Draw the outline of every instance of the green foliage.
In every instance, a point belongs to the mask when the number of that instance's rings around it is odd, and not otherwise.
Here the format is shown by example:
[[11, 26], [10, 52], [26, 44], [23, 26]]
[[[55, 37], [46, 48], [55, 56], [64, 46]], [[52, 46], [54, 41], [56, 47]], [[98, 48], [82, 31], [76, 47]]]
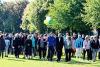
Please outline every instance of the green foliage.
[[85, 9], [86, 14], [84, 15], [84, 19], [87, 23], [88, 24], [91, 26], [93, 27], [91, 28], [100, 28], [100, 0], [86, 0]]
[[0, 30], [4, 32], [16, 32], [20, 31], [20, 26], [19, 28], [21, 21], [18, 20], [21, 20], [21, 17], [23, 13], [24, 8], [26, 7], [27, 3], [26, 1], [19, 1], [16, 3], [10, 2], [6, 2], [2, 3], [2, 6], [0, 6], [0, 11], [1, 9], [0, 16], [0, 21], [1, 19], [0, 23], [1, 27]]
[[65, 18], [67, 18], [68, 8], [68, 7], [67, 3], [63, 0], [55, 0], [53, 5], [51, 5], [50, 10], [48, 15], [51, 17], [52, 17], [53, 21], [53, 24], [49, 25], [48, 27], [49, 27], [58, 31], [60, 31], [66, 27], [65, 24], [67, 21], [65, 21]]
[[44, 26], [44, 22], [45, 16], [46, 15], [48, 11], [47, 6], [47, 1], [45, 0], [38, 0], [34, 1], [28, 4], [24, 12], [24, 14], [22, 18], [22, 23], [21, 27], [29, 30], [27, 27], [29, 26], [27, 25], [33, 24], [33, 26], [34, 26], [41, 32], [43, 32], [45, 28]]
[[85, 0], [55, 0], [53, 5], [51, 5], [50, 10], [48, 15], [52, 17], [55, 21], [55, 23], [51, 25], [49, 25], [47, 26], [56, 30], [60, 31], [67, 28], [68, 29], [71, 31], [76, 31], [80, 32], [84, 31], [89, 30], [89, 27], [87, 26], [86, 25], [82, 19], [84, 18], [80, 15], [84, 14], [84, 8], [83, 10], [84, 6], [83, 4], [85, 3]]
[[[71, 32], [81, 32], [90, 31], [91, 27], [92, 29], [95, 28], [100, 28], [100, 0], [35, 0], [29, 3], [23, 0], [21, 1], [16, 2], [18, 1], [15, 2], [17, 3], [8, 2], [10, 3], [1, 3], [0, 1], [0, 30], [6, 32], [16, 32], [20, 31], [20, 27], [21, 28], [24, 30], [29, 30], [31, 32], [38, 30], [41, 34], [42, 33], [46, 32], [47, 29], [52, 29], [57, 31], [58, 32], [62, 31], [63, 30], [69, 30]], [[50, 24], [46, 24], [46, 25], [43, 23], [48, 21], [44, 21], [46, 17], [46, 16], [50, 16], [52, 20], [51, 19]], [[20, 23], [17, 23], [19, 19], [20, 21], [22, 18], [22, 22], [21, 26]], [[28, 5], [26, 4], [28, 3]], [[27, 5], [27, 8], [26, 6]]]

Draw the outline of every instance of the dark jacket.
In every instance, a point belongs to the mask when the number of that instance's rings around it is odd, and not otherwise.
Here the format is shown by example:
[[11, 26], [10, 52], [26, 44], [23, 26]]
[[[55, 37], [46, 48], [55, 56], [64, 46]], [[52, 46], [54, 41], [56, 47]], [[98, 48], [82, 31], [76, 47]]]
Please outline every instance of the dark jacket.
[[25, 42], [25, 51], [31, 51], [32, 49], [32, 40], [31, 39], [27, 39]]
[[4, 39], [1, 37], [0, 38], [0, 50], [5, 50], [5, 45], [6, 47]]
[[18, 36], [18, 38], [15, 38], [13, 42], [13, 45], [15, 49], [20, 48], [21, 44], [21, 40]]
[[57, 51], [62, 50], [64, 43], [63, 37], [58, 38], [60, 37], [56, 37], [56, 49]]
[[96, 43], [93, 39], [92, 41], [90, 41], [91, 48], [94, 49], [99, 49], [99, 41], [98, 39]]

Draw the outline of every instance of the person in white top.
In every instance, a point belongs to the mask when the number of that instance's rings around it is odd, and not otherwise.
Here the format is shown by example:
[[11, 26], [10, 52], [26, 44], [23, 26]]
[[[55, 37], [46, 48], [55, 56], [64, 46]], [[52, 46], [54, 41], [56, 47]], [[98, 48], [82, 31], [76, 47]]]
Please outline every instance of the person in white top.
[[87, 60], [89, 60], [90, 54], [89, 55], [90, 51], [90, 42], [88, 34], [85, 38], [85, 40], [83, 42], [83, 59], [85, 59], [85, 56], [87, 52]]
[[5, 57], [8, 57], [8, 49], [10, 44], [10, 40], [7, 38], [5, 38], [5, 45], [6, 43], [5, 50]]

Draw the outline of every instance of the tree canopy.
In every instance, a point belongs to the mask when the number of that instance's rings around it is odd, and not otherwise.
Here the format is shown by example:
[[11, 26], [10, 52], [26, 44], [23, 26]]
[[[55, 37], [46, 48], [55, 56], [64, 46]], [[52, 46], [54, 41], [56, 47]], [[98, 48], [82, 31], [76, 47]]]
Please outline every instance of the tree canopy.
[[[35, 0], [31, 2], [27, 2], [27, 0], [20, 0], [22, 1], [12, 2], [7, 2], [1, 3], [0, 1], [0, 30], [6, 32], [15, 32], [26, 31], [33, 32], [37, 30], [38, 31], [41, 33], [43, 33], [47, 31], [48, 30], [53, 30], [59, 32], [63, 31], [76, 32], [88, 33], [88, 31], [90, 31], [95, 28], [96, 29], [100, 29], [100, 0]], [[46, 22], [46, 17], [50, 17], [51, 18], [49, 22], [47, 20]]]
[[87, 23], [88, 24], [93, 28], [97, 28], [96, 29], [100, 28], [100, 0], [86, 0], [86, 3], [84, 8], [85, 8], [86, 15], [85, 13], [84, 18], [84, 19]]

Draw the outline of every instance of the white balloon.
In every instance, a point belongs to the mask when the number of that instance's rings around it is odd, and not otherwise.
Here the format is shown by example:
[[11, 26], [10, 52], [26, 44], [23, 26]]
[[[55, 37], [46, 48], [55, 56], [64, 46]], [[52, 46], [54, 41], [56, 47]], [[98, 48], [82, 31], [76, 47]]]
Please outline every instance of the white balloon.
[[46, 19], [48, 22], [52, 19], [51, 18], [50, 16], [47, 16]]

